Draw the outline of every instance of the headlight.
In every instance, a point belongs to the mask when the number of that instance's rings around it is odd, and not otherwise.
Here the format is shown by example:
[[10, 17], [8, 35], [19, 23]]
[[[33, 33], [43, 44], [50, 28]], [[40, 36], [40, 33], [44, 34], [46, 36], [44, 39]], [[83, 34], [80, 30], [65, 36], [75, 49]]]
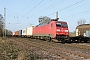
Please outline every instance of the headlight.
[[68, 30], [63, 30], [66, 32], [68, 32]]
[[57, 31], [60, 31], [58, 28]]

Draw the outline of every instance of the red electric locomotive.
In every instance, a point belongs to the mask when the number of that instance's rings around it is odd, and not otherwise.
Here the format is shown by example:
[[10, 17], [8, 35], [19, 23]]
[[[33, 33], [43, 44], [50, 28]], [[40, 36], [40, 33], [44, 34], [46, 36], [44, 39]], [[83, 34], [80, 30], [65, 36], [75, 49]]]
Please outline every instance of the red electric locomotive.
[[46, 39], [46, 41], [48, 37], [49, 39], [49, 41], [57, 39], [59, 41], [65, 41], [65, 39], [67, 39], [69, 35], [68, 25], [67, 22], [62, 21], [58, 21], [58, 19], [53, 19], [48, 23], [39, 25], [35, 27], [34, 26], [33, 35], [34, 37], [42, 39]]

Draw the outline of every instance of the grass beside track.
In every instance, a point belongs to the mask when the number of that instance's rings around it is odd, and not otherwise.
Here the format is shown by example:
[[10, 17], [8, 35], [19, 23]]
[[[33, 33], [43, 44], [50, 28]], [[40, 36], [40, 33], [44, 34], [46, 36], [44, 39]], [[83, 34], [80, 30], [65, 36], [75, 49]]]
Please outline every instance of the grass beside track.
[[[71, 56], [73, 53], [74, 55], [78, 55], [78, 60], [80, 58], [82, 59], [83, 56], [83, 59], [88, 59], [89, 58], [90, 59], [90, 56], [87, 55], [87, 56], [85, 54], [82, 54], [82, 53], [78, 53], [74, 51], [77, 51], [77, 50], [74, 50], [72, 53], [71, 50], [68, 50], [66, 49], [66, 50], [63, 50], [61, 48], [58, 47], [56, 48], [54, 45], [56, 44], [53, 45], [53, 46], [51, 46], [52, 44], [49, 43], [47, 41], [46, 43], [44, 42], [43, 44], [40, 40], [37, 40], [32, 42], [32, 41], [30, 41], [26, 39], [23, 39], [21, 40], [21, 39], [17, 39], [17, 41], [18, 41], [29, 46], [30, 45], [34, 46], [34, 47], [37, 47], [48, 52], [53, 53], [53, 54], [60, 55], [61, 56], [60, 53], [58, 54], [58, 53], [55, 53], [55, 51], [58, 51], [59, 52], [60, 51], [61, 52], [61, 51], [68, 52], [68, 53], [71, 53]], [[65, 46], [64, 45], [66, 45], [68, 47], [67, 44], [62, 45], [65, 48]], [[67, 59], [68, 57], [65, 56], [62, 56], [62, 57], [65, 57]], [[57, 46], [61, 46], [61, 44]], [[69, 60], [72, 59], [71, 58]], [[75, 48], [74, 46], [73, 47]], [[52, 49], [54, 49], [52, 50]], [[53, 51], [53, 50], [55, 50]], [[68, 55], [68, 56], [70, 56]], [[15, 40], [16, 41], [16, 40]], [[50, 44], [50, 45], [49, 44]], [[72, 46], [72, 45], [71, 45]], [[80, 48], [81, 49], [81, 48]], [[74, 57], [74, 56], [73, 56]], [[76, 58], [77, 59], [77, 58]]]
[[25, 49], [21, 46], [19, 46], [10, 41], [7, 37], [7, 39], [2, 39], [4, 38], [0, 37], [0, 60], [33, 60], [31, 59], [36, 60], [37, 60], [38, 57], [30, 51], [26, 49]]

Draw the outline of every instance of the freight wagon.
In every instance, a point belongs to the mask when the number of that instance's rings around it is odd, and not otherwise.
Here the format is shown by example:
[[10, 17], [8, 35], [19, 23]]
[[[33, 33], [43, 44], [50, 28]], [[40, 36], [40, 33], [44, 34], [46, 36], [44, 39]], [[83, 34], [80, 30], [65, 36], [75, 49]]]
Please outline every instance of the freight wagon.
[[74, 42], [90, 42], [90, 24], [83, 24], [76, 27], [76, 36], [74, 37], [70, 37], [70, 40]]
[[31, 27], [27, 27], [26, 30], [26, 35], [27, 37], [31, 37], [33, 34], [33, 30], [34, 26], [29, 26]]
[[30, 26], [30, 27], [25, 28], [21, 30], [19, 30], [19, 35], [18, 33], [19, 37], [31, 37], [33, 33], [32, 34], [34, 26]]
[[19, 35], [19, 31], [15, 31], [13, 34], [14, 37], [18, 37]]
[[81, 36], [86, 36], [88, 30], [89, 32], [90, 28], [90, 24], [83, 24], [76, 27], [76, 36], [83, 35]]
[[19, 30], [18, 32], [18, 36], [21, 37], [22, 37], [22, 30]]
[[26, 37], [26, 31], [27, 33], [26, 29], [27, 28], [23, 29], [22, 30], [22, 37]]

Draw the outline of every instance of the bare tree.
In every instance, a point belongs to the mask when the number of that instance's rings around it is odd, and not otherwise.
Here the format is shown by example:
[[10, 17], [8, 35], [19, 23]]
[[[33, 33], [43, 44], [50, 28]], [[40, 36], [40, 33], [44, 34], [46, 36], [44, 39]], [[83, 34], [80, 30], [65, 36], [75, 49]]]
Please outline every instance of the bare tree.
[[82, 19], [77, 22], [79, 26], [80, 25], [87, 23], [86, 22], [86, 20], [84, 19]]
[[[0, 36], [4, 33], [5, 33], [4, 23], [4, 19], [2, 15], [0, 13]], [[6, 29], [6, 35], [12, 35], [12, 31]]]
[[0, 13], [0, 36], [2, 36], [3, 32], [3, 17]]
[[0, 28], [3, 29], [3, 17], [0, 13]]
[[12, 35], [13, 34], [12, 31], [6, 29], [6, 35]]

